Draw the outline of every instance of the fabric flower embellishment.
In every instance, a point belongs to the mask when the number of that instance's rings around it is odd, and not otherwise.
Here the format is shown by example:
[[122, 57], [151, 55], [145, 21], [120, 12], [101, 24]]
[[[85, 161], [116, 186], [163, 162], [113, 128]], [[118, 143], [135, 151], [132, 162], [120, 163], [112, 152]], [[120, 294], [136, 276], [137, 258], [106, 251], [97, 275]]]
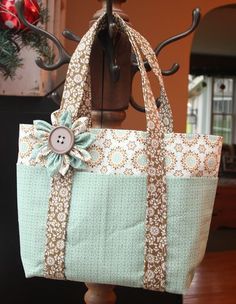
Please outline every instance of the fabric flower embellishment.
[[34, 135], [38, 143], [34, 149], [31, 158], [35, 158], [37, 162], [40, 158], [45, 158], [48, 172], [50, 176], [57, 174], [58, 172], [64, 176], [68, 170], [70, 166], [76, 169], [85, 169], [87, 161], [91, 160], [91, 156], [86, 149], [95, 141], [95, 135], [88, 131], [88, 117], [81, 117], [72, 123], [72, 116], [70, 112], [66, 111], [59, 115], [59, 111], [54, 111], [51, 116], [52, 125], [45, 121], [40, 120], [36, 120], [33, 122], [35, 131]]

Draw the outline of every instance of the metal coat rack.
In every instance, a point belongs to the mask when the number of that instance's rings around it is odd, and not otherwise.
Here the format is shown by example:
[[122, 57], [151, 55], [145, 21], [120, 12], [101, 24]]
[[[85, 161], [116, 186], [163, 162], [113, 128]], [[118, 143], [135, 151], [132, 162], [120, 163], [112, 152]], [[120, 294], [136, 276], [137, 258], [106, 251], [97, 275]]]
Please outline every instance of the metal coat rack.
[[[65, 49], [57, 37], [43, 29], [31, 24], [25, 19], [24, 14], [24, 0], [17, 0], [15, 4], [19, 18], [23, 24], [29, 28], [33, 31], [45, 36], [54, 43], [58, 51], [58, 59], [55, 63], [51, 64], [47, 64], [40, 58], [36, 58], [36, 64], [42, 69], [50, 71], [55, 70], [61, 67], [61, 66], [70, 62], [71, 56]], [[114, 37], [118, 31], [114, 18], [112, 10], [112, 0], [106, 0], [106, 13], [107, 33], [105, 41], [105, 44], [103, 40], [103, 46], [107, 54], [108, 54], [110, 74], [113, 81], [115, 82], [119, 81], [119, 73], [120, 69], [116, 62], [115, 54], [114, 49]], [[158, 57], [161, 51], [168, 45], [176, 41], [180, 40], [189, 35], [196, 29], [199, 23], [201, 15], [199, 10], [201, 9], [197, 8], [192, 11], [192, 23], [190, 27], [185, 31], [181, 33], [171, 37], [158, 44], [154, 51], [157, 57]], [[162, 70], [162, 75], [167, 76], [173, 75], [178, 71], [180, 67], [178, 63], [174, 63], [170, 69], [166, 70]], [[66, 38], [73, 41], [78, 42], [80, 41], [80, 37], [76, 35], [72, 32], [65, 29], [62, 34]], [[131, 64], [131, 72], [132, 78], [139, 71], [136, 59], [132, 55]], [[136, 102], [132, 96], [130, 96], [130, 103], [132, 107], [141, 112], [145, 112], [145, 109]], [[63, 81], [47, 94], [47, 96], [52, 94], [65, 82]], [[151, 67], [149, 65], [147, 61], [145, 61], [144, 64], [147, 71], [151, 71]], [[161, 106], [157, 98], [156, 102], [158, 107]]]

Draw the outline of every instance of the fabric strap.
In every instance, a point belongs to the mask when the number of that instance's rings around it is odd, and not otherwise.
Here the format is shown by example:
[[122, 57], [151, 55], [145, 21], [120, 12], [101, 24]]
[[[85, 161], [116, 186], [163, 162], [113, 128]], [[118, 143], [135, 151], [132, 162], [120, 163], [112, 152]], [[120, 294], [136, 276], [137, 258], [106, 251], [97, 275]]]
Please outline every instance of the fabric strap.
[[[154, 290], [165, 291], [166, 269], [165, 265], [167, 250], [166, 238], [167, 206], [166, 187], [164, 157], [164, 134], [172, 132], [173, 127], [171, 110], [167, 97], [160, 69], [155, 55], [151, 47], [144, 37], [125, 23], [116, 13], [114, 17], [119, 28], [127, 34], [137, 61], [141, 75], [142, 83], [142, 89], [146, 113], [147, 134], [146, 151], [148, 160], [147, 181], [147, 202], [146, 225], [146, 236], [144, 270], [144, 288]], [[81, 40], [71, 59], [68, 69], [61, 105], [57, 115], [68, 109], [72, 114], [73, 119], [83, 116], [89, 117], [91, 126], [91, 91], [89, 67], [89, 63], [91, 50], [96, 34], [103, 26], [105, 22], [105, 16], [101, 16], [93, 25]], [[45, 256], [45, 276], [55, 278], [65, 278], [63, 266], [64, 267], [63, 263], [53, 268], [48, 266], [49, 257], [54, 258], [50, 253], [53, 235], [52, 232], [51, 221], [56, 221], [57, 228], [64, 230], [57, 242], [65, 244], [66, 234], [66, 222], [61, 223], [54, 217], [48, 216], [47, 235], [47, 240]], [[159, 81], [160, 87], [160, 97], [161, 105], [158, 111], [155, 101], [143, 62], [142, 54], [146, 57], [154, 73]], [[49, 201], [49, 215], [53, 205], [57, 204], [59, 194], [55, 195], [55, 189], [58, 184], [68, 189], [68, 185], [72, 185], [73, 174], [69, 171], [67, 176], [54, 177], [52, 182], [51, 193]], [[69, 190], [68, 195], [61, 200], [67, 210], [65, 214], [68, 214], [71, 190]], [[61, 257], [65, 257], [65, 246], [61, 246], [61, 252], [56, 255]], [[60, 268], [59, 275], [55, 270]]]

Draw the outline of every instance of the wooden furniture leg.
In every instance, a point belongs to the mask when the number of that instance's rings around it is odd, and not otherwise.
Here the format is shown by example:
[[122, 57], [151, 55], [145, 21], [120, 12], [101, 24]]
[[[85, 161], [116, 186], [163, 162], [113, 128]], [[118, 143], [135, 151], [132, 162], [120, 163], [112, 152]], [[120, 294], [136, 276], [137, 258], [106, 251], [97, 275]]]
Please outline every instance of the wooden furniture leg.
[[[88, 289], [86, 293], [85, 294], [84, 299], [86, 304], [115, 304], [116, 300], [116, 295], [114, 291], [115, 286], [111, 285], [100, 284], [92, 283], [85, 283], [85, 284]], [[98, 128], [101, 127], [100, 124], [102, 119], [104, 129], [105, 128], [118, 128], [120, 127], [123, 120], [125, 119], [126, 115], [125, 111], [119, 111], [115, 112], [111, 111], [107, 111], [103, 113], [100, 112], [102, 111], [93, 111], [92, 114], [92, 124], [94, 128]]]
[[86, 283], [88, 290], [85, 294], [84, 299], [86, 304], [115, 304], [116, 300], [116, 295], [114, 291], [114, 287], [116, 286], [102, 284], [88, 283]]
[[[117, 109], [124, 109], [128, 107], [128, 105], [117, 105], [117, 101], [116, 103], [113, 96], [119, 95], [120, 100], [123, 100], [121, 93], [116, 92], [111, 94], [110, 89], [102, 90], [102, 96], [96, 96], [95, 100], [99, 101], [93, 103], [93, 108], [97, 110], [92, 112], [93, 127], [101, 128], [101, 120], [102, 122], [102, 128], [120, 128], [122, 122], [125, 118], [126, 114], [125, 111], [117, 111]], [[85, 294], [84, 299], [86, 304], [115, 304], [116, 300], [116, 295], [114, 291], [115, 286], [111, 285], [100, 284], [92, 283], [84, 283], [88, 289]], [[120, 10], [121, 3], [127, 0], [116, 0], [113, 4], [113, 9], [118, 13], [125, 19], [128, 20], [128, 17]], [[99, 0], [103, 3], [103, 7], [100, 11], [96, 12], [91, 23], [91, 24], [104, 12], [106, 8], [106, 4], [104, 0]], [[108, 107], [109, 111], [102, 112], [97, 109], [100, 109], [100, 100], [105, 100], [105, 104], [103, 106], [107, 109]], [[92, 71], [92, 74], [98, 75], [104, 78], [104, 75], [100, 75], [99, 71], [98, 72], [95, 67], [95, 72]], [[104, 83], [110, 83], [109, 79], [102, 79], [102, 84], [104, 87]], [[122, 92], [130, 92], [129, 88], [122, 87]], [[97, 89], [96, 84], [94, 92], [97, 94], [100, 90]], [[92, 66], [96, 65], [99, 60], [98, 61], [96, 57], [95, 63], [90, 65]], [[106, 77], [111, 77], [108, 73]], [[127, 53], [126, 49], [122, 52]], [[129, 57], [129, 52], [126, 56]], [[115, 105], [118, 108], [114, 108]], [[98, 79], [95, 80], [98, 81]]]

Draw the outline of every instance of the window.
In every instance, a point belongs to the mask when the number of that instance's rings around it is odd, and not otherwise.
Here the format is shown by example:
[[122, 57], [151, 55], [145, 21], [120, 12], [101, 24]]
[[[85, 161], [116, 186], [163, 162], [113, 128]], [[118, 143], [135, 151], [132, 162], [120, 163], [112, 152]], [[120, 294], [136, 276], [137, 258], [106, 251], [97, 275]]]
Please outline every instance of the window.
[[233, 138], [233, 126], [234, 104], [234, 78], [214, 78], [213, 81], [212, 109], [211, 134], [223, 136], [224, 140], [224, 143], [228, 144], [232, 144]]

